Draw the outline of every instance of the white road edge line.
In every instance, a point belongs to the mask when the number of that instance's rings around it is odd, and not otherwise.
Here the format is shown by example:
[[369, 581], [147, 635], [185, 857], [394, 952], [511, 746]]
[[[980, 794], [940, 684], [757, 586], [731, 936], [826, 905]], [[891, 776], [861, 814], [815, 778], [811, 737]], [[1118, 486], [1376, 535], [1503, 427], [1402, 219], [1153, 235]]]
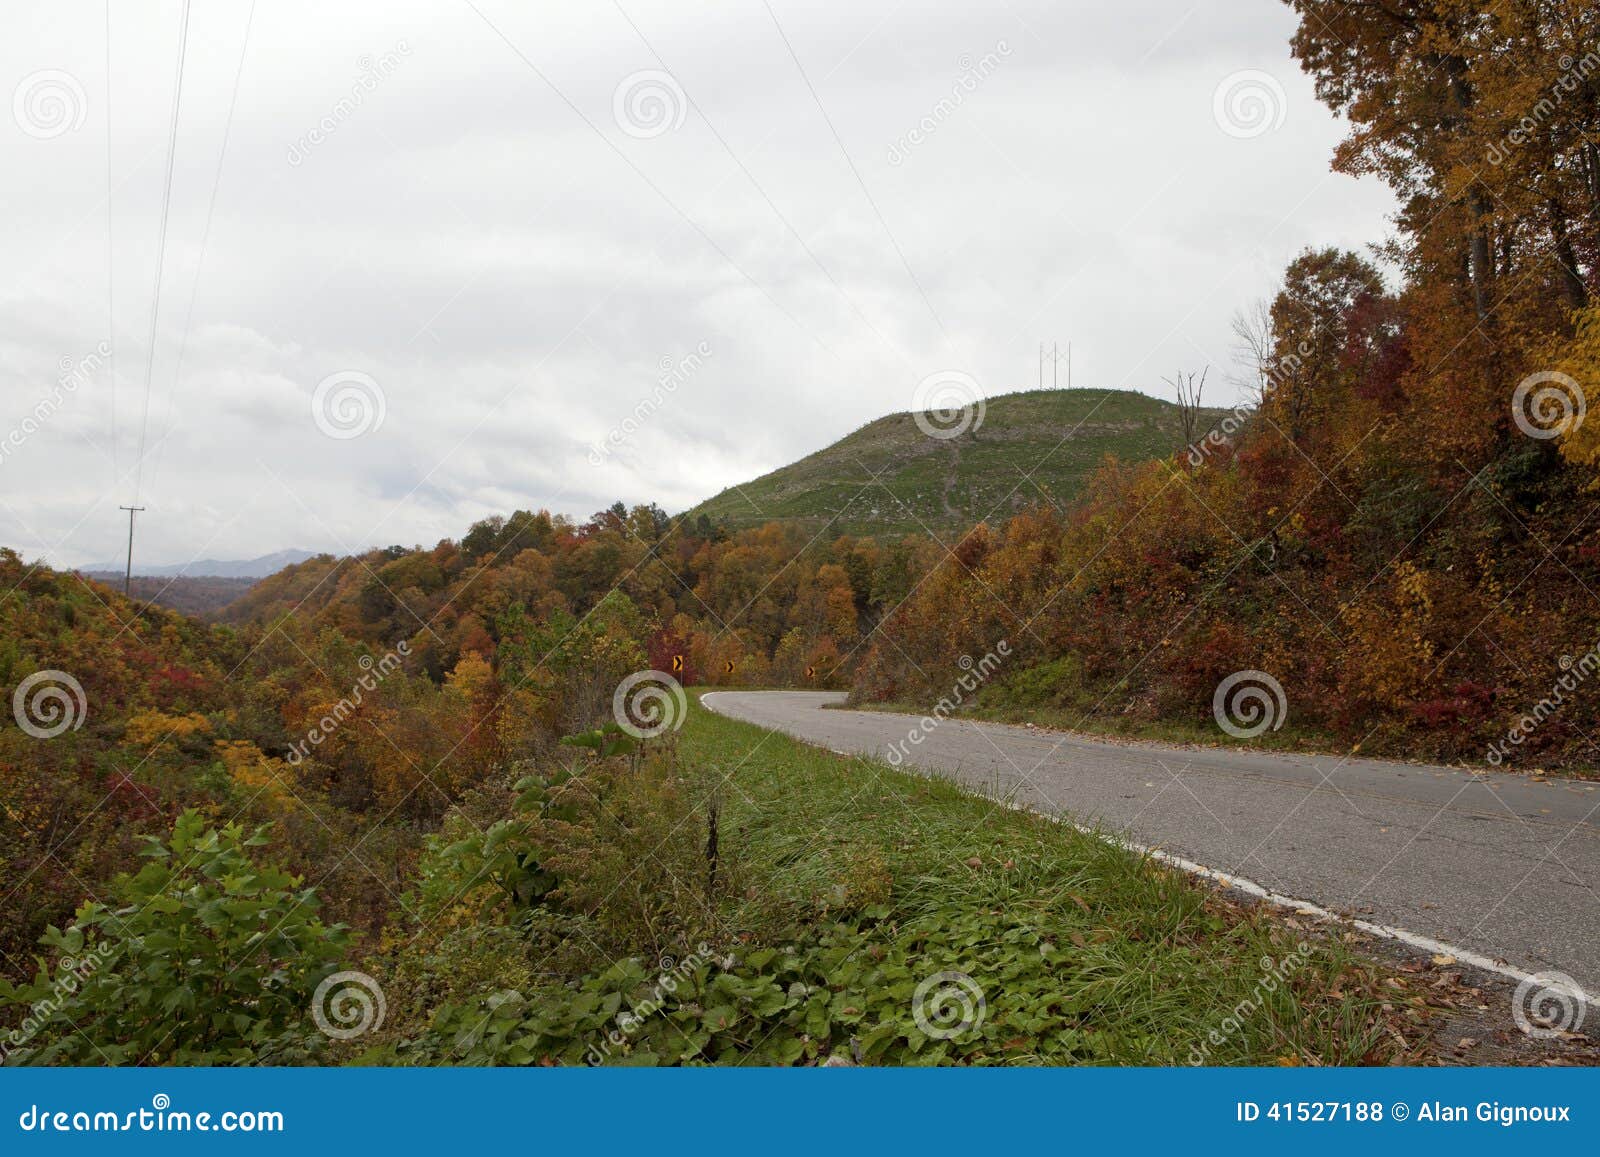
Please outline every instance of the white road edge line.
[[[1228, 874], [1154, 847], [1077, 823], [1062, 813], [1046, 813], [1019, 803], [1000, 801], [959, 783], [970, 792], [1014, 810], [1039, 815], [1088, 835], [1194, 875], [1243, 892], [1277, 907], [1343, 924], [1377, 937], [1398, 942], [1433, 955], [1449, 955], [1459, 962], [1519, 982], [1535, 981], [1550, 989], [1563, 992], [1587, 1004], [1597, 1001], [1581, 987], [1550, 980], [1547, 974], [1533, 974], [1472, 951], [1407, 930], [1339, 914], [1313, 902], [1282, 894], [1244, 877]], [[708, 700], [725, 692], [706, 692], [699, 701], [715, 714], [746, 723], [710, 704]], [[835, 754], [879, 760], [875, 752], [848, 753], [829, 748]], [[797, 741], [819, 746], [792, 734]]]

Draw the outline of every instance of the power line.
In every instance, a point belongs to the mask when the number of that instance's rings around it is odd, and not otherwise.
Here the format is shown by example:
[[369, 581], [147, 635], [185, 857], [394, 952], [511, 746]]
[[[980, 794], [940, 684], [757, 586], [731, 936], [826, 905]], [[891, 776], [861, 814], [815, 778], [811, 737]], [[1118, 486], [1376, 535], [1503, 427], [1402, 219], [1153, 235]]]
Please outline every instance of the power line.
[[801, 77], [856, 181], [907, 274], [934, 320], [947, 344], [951, 344], [948, 332], [871, 193], [836, 128], [780, 22], [769, 0], [762, 1]]
[[115, 295], [114, 250], [112, 96], [111, 0], [105, 0], [104, 11], [105, 21], [106, 143], [106, 241], [107, 263], [107, 304], [109, 361], [108, 370], [110, 401], [111, 444], [113, 463], [113, 482], [120, 485], [121, 477], [119, 461], [117, 419], [116, 324], [114, 305]]
[[[190, 9], [190, 0], [184, 0], [181, 17], [177, 68], [167, 154], [163, 200], [158, 239], [156, 273], [150, 320], [150, 330], [145, 369], [145, 391], [134, 497], [136, 504], [140, 496], [152, 390], [153, 368], [165, 258], [165, 250], [169, 218], [174, 167], [175, 149], [179, 118]], [[130, 559], [131, 555], [131, 518], [130, 514]]]
[[167, 433], [158, 444], [153, 475], [158, 478], [166, 444], [170, 436], [177, 393], [181, 384], [191, 326], [211, 230], [221, 177], [224, 169], [235, 111], [252, 30], [256, 0], [252, 0], [249, 7], [218, 158], [201, 238], [194, 278], [187, 306], [173, 378], [173, 384], [168, 396], [167, 418], [165, 425]]
[[[842, 286], [828, 267], [812, 249], [789, 219], [776, 204], [760, 182], [723, 136], [701, 106], [684, 90], [684, 98], [698, 114], [710, 133], [814, 264], [867, 327], [894, 352], [910, 363], [909, 355], [881, 332], [851, 295]], [[671, 68], [618, 0], [612, 0], [619, 13], [662, 68], [671, 74]]]
[[473, 0], [464, 0], [479, 18], [542, 82], [571, 111], [649, 188], [709, 246], [755, 290], [823, 350], [843, 365], [844, 360], [832, 347], [802, 323], [750, 274], [692, 217], [667, 195], [664, 190], [583, 112], [581, 108], [540, 69], [500, 28], [487, 17]]
[[[776, 217], [789, 232], [790, 237], [794, 237], [797, 244], [805, 253], [811, 261], [822, 273], [822, 277], [826, 277], [828, 282], [837, 290], [839, 295], [861, 320], [883, 344], [901, 356], [904, 362], [910, 363], [910, 356], [905, 350], [898, 346], [872, 323], [872, 318], [867, 317], [866, 310], [861, 310], [861, 304], [846, 291], [845, 286], [838, 284], [838, 278], [834, 276], [834, 272], [806, 243], [805, 239], [790, 221], [762, 184], [744, 161], [717, 129], [717, 125], [706, 114], [706, 110], [702, 108], [686, 89], [683, 93], [683, 99], [690, 102], [690, 106], [699, 116], [709, 132], [722, 147], [723, 152], [728, 155], [728, 159], [736, 165], [759, 195]], [[640, 41], [655, 59], [656, 63], [668, 72], [673, 72], [653, 45], [634, 20], [622, 6], [621, 0], [611, 0], [624, 20]]]

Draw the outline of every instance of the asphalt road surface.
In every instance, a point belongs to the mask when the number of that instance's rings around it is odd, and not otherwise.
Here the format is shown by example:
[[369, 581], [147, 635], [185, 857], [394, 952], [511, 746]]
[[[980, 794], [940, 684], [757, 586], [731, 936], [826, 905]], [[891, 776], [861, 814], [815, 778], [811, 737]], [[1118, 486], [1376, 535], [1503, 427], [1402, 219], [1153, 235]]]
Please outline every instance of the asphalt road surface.
[[[905, 745], [907, 770], [937, 772], [993, 796], [1007, 795], [1033, 810], [1058, 813], [1322, 907], [1445, 942], [1531, 973], [1557, 971], [1576, 979], [1591, 996], [1600, 994], [1600, 791], [1594, 783], [1552, 780], [1369, 760], [1107, 743], [1026, 727], [951, 719], [925, 731], [921, 745]], [[916, 716], [833, 709], [845, 696], [826, 692], [712, 692], [703, 701], [714, 711], [848, 754], [886, 756], [919, 723]]]

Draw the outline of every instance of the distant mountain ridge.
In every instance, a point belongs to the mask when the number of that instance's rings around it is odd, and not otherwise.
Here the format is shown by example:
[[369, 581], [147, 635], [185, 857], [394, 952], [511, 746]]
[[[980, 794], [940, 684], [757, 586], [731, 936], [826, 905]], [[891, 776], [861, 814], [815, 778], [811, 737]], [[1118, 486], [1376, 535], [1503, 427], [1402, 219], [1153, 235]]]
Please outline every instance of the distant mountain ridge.
[[[1161, 458], [1185, 447], [1180, 409], [1173, 403], [1128, 390], [1074, 389], [1019, 392], [985, 399], [983, 419], [955, 438], [931, 437], [909, 411], [880, 418], [807, 457], [709, 499], [686, 512], [690, 519], [703, 515], [735, 527], [758, 525], [771, 520], [813, 522], [841, 533], [878, 536], [886, 533], [961, 532], [980, 520], [1003, 521], [1023, 508], [1044, 503], [1064, 508], [1074, 502], [1109, 455], [1127, 463]], [[1196, 437], [1211, 429], [1225, 411], [1207, 408], [1199, 413]]]
[[[247, 560], [228, 560], [202, 559], [182, 564], [154, 565], [142, 565], [136, 562], [132, 572], [134, 576], [155, 577], [203, 577], [259, 579], [315, 557], [314, 553], [297, 549], [286, 549]], [[125, 562], [95, 564], [74, 569], [88, 574], [121, 576], [125, 570]]]

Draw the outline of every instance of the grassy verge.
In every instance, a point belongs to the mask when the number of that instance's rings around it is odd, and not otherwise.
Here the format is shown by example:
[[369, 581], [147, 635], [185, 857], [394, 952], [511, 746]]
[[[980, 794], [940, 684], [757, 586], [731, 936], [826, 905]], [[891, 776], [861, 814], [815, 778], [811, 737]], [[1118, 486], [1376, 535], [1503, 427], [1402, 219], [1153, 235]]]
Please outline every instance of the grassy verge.
[[[563, 886], [565, 914], [539, 911], [500, 930], [540, 959], [517, 962], [518, 988], [453, 994], [420, 1031], [414, 1029], [370, 1059], [430, 1063], [818, 1063], [833, 1057], [860, 1063], [1352, 1064], [1386, 1062], [1414, 1047], [1423, 1013], [1379, 966], [1273, 912], [1238, 905], [1164, 867], [1045, 819], [1013, 810], [949, 784], [830, 753], [696, 707], [678, 736], [616, 782], [662, 781], [682, 807], [661, 796], [626, 832], [675, 816], [660, 848], [628, 853], [606, 870], [624, 877]], [[704, 866], [708, 808], [715, 802], [718, 875], [683, 879]], [[565, 945], [588, 943], [588, 952], [548, 952], [539, 945], [556, 919]], [[571, 872], [605, 860], [593, 849], [562, 861]], [[616, 893], [633, 895], [628, 922], [612, 918]], [[460, 930], [482, 939], [481, 922]]]
[[[1233, 748], [1277, 752], [1349, 754], [1349, 749], [1330, 734], [1297, 727], [1292, 723], [1248, 740], [1234, 739], [1212, 724], [1197, 724], [1182, 720], [1156, 719], [1100, 715], [1081, 710], [1044, 705], [994, 704], [981, 701], [963, 704], [958, 713], [961, 718], [1018, 725], [1028, 725], [1098, 739], [1141, 741], [1183, 747]], [[928, 712], [928, 704], [906, 701], [849, 703], [848, 709], [922, 716]]]
[[[1154, 743], [1179, 748], [1235, 749], [1271, 753], [1289, 753], [1342, 757], [1358, 755], [1376, 760], [1496, 771], [1503, 774], [1582, 780], [1600, 780], [1600, 768], [1493, 766], [1482, 760], [1472, 762], [1428, 757], [1391, 742], [1350, 746], [1329, 733], [1288, 725], [1249, 739], [1233, 739], [1214, 725], [1200, 725], [1181, 720], [1156, 720], [1104, 716], [1051, 706], [998, 705], [979, 702], [963, 705], [956, 714], [963, 719], [1018, 725], [1027, 725], [1092, 739]], [[850, 703], [847, 709], [922, 716], [928, 712], [927, 704], [907, 702]]]

